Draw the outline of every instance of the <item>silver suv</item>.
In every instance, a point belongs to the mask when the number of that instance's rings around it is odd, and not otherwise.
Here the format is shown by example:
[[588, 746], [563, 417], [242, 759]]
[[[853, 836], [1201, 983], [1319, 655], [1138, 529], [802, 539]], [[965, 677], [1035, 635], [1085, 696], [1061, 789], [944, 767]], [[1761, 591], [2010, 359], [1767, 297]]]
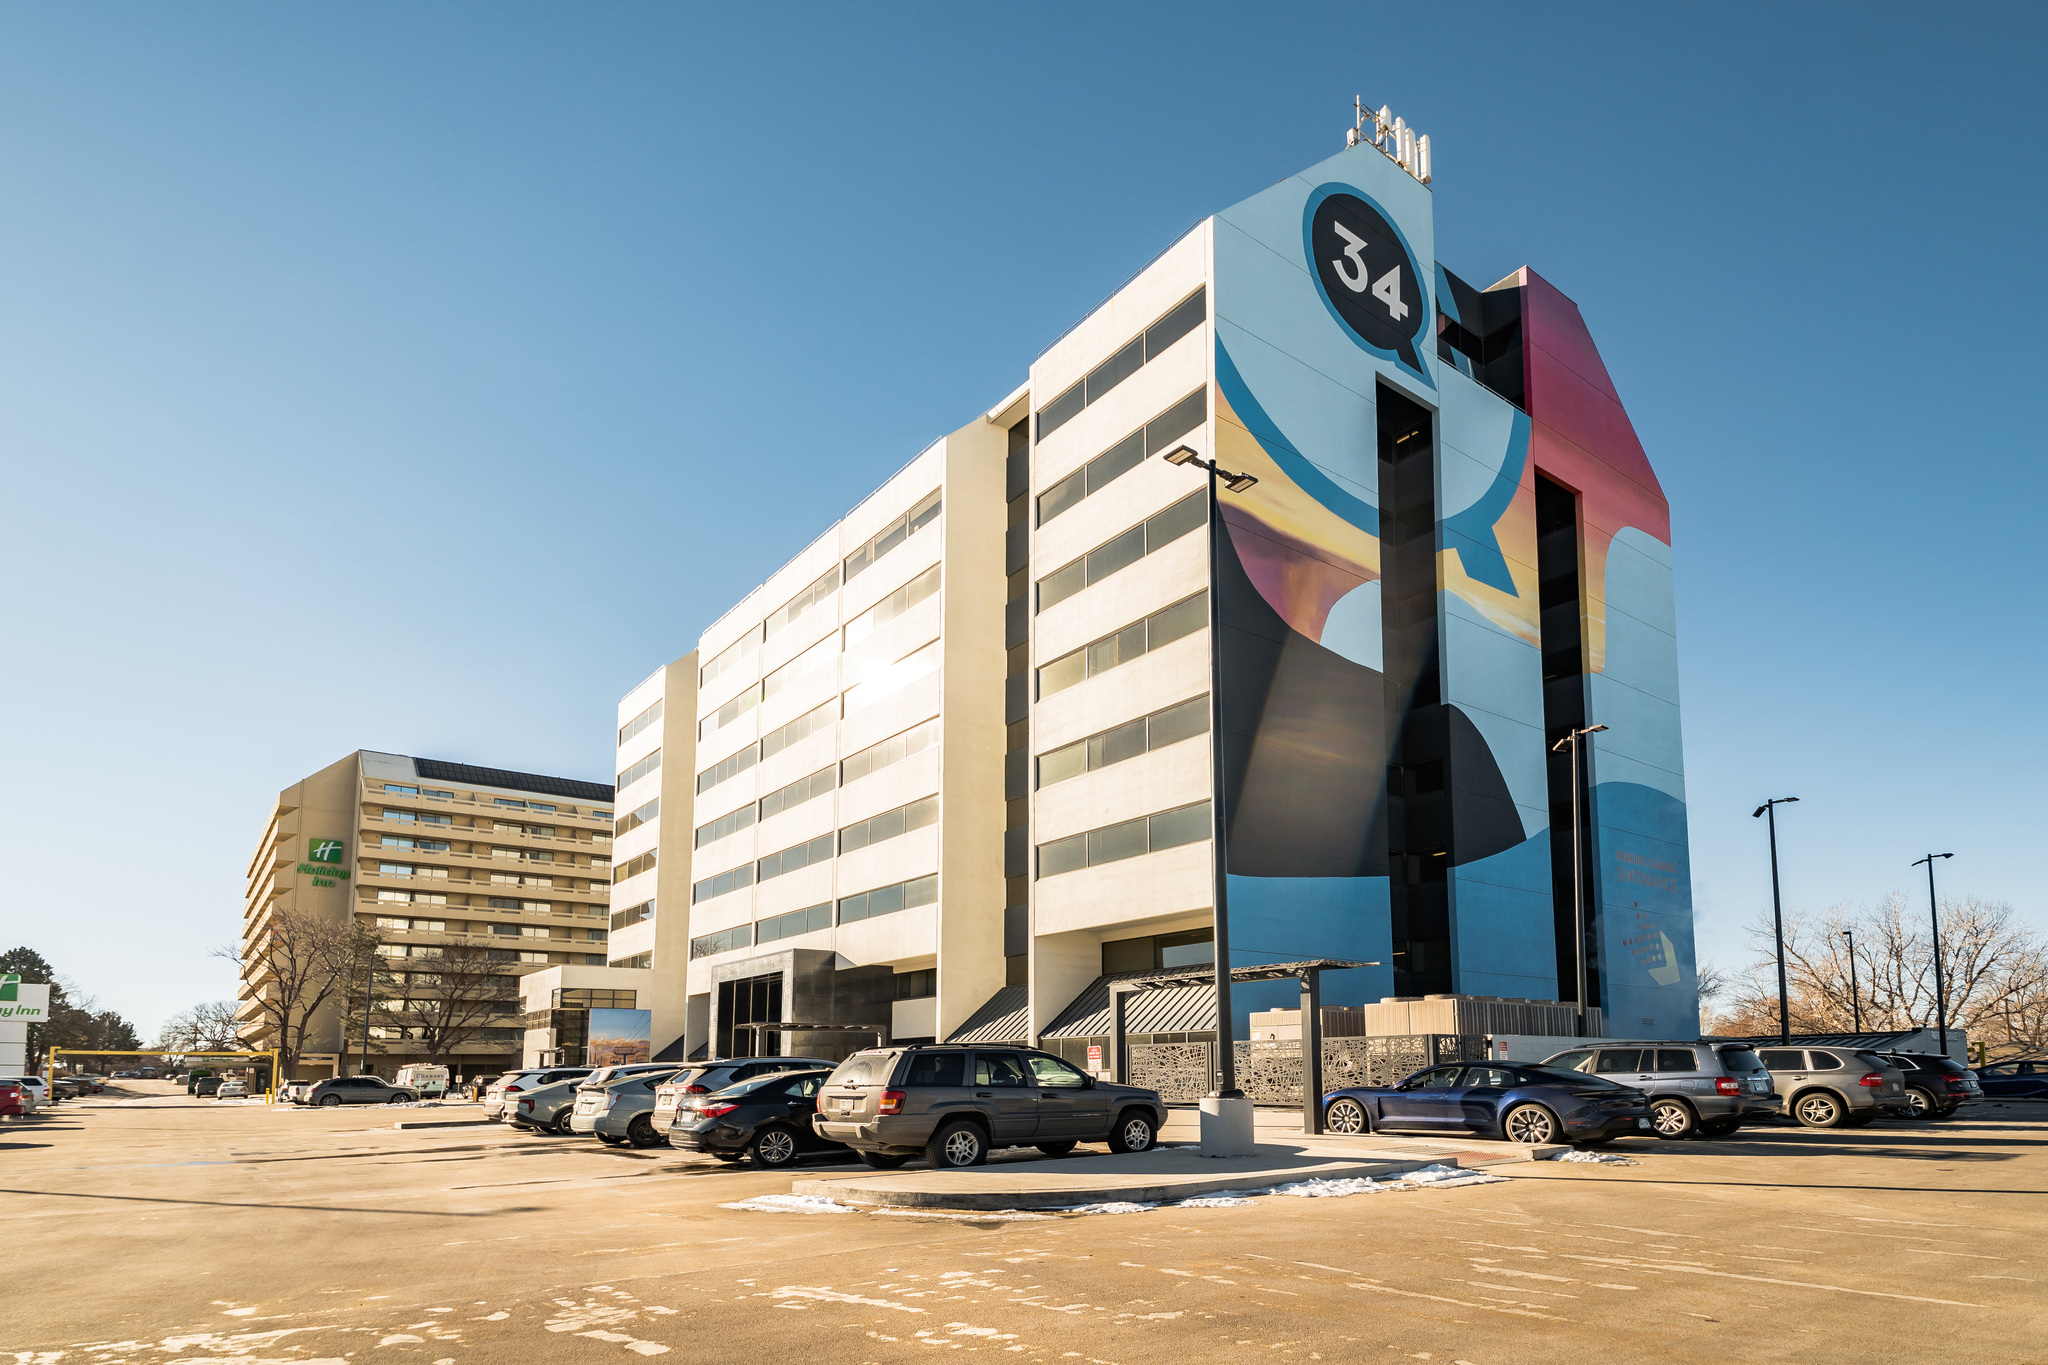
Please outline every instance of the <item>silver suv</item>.
[[1780, 1097], [1772, 1090], [1771, 1076], [1750, 1044], [1683, 1043], [1666, 1040], [1604, 1040], [1596, 1047], [1569, 1050], [1547, 1059], [1542, 1065], [1590, 1073], [1645, 1092], [1651, 1099], [1651, 1126], [1661, 1139], [1678, 1140], [1697, 1134], [1714, 1138], [1732, 1137], [1742, 1126], [1777, 1115]]
[[936, 1169], [982, 1165], [991, 1150], [1030, 1145], [1051, 1156], [1063, 1156], [1083, 1141], [1105, 1141], [1114, 1153], [1150, 1150], [1165, 1117], [1165, 1105], [1157, 1091], [1097, 1081], [1058, 1057], [1024, 1047], [973, 1047], [938, 1044], [863, 1050], [838, 1065], [820, 1091], [812, 1128], [820, 1137], [851, 1147], [870, 1168], [892, 1169], [920, 1154]]
[[1770, 1072], [1776, 1088], [1784, 1098], [1784, 1112], [1804, 1126], [1820, 1128], [1860, 1127], [1888, 1115], [1906, 1117], [1912, 1112], [1902, 1073], [1877, 1053], [1849, 1048], [1775, 1048], [1759, 1047], [1758, 1056]]

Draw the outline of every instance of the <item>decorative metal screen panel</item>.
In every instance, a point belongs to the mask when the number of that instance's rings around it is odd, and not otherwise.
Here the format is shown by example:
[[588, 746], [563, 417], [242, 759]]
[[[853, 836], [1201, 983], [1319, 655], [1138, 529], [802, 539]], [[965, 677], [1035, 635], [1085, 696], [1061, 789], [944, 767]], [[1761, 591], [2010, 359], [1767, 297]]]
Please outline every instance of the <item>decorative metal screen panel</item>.
[[1167, 1103], [1194, 1103], [1215, 1089], [1215, 1043], [1195, 1041], [1170, 1043], [1133, 1043], [1128, 1045], [1130, 1084], [1156, 1090]]
[[1238, 1087], [1257, 1104], [1276, 1104], [1299, 1105], [1302, 1097], [1303, 1072], [1301, 1046], [1298, 1041], [1262, 1041], [1233, 1044]]

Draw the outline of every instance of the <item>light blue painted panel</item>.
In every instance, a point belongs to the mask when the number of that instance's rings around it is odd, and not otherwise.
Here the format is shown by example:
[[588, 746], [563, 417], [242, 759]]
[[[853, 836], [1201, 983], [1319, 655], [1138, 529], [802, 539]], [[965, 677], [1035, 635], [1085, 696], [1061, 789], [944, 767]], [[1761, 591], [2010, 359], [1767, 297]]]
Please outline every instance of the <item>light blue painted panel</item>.
[[1596, 895], [1600, 907], [1603, 1003], [1609, 1035], [1687, 1038], [1698, 1035], [1698, 1002], [1686, 812], [1683, 802], [1655, 788], [1603, 780], [1595, 789], [1593, 847]]
[[1438, 600], [1443, 614], [1444, 657], [1441, 672], [1447, 700], [1459, 706], [1485, 737], [1523, 815], [1525, 828], [1534, 829], [1547, 825], [1547, 781], [1545, 772], [1540, 657], [1539, 651], [1483, 620], [1469, 603], [1453, 594], [1441, 593]]
[[1555, 930], [1550, 883], [1550, 843], [1548, 831], [1542, 831], [1511, 850], [1453, 869], [1451, 893], [1454, 931], [1455, 989], [1461, 993], [1557, 999]]

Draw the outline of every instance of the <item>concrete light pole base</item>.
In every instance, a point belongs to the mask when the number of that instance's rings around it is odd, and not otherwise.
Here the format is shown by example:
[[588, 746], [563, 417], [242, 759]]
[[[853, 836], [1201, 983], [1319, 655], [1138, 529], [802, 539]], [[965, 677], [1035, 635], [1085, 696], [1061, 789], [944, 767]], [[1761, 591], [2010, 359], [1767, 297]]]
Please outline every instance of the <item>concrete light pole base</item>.
[[1242, 1096], [1230, 1097], [1209, 1096], [1200, 1099], [1200, 1154], [1208, 1158], [1225, 1158], [1249, 1156], [1255, 1154], [1254, 1107], [1250, 1099]]

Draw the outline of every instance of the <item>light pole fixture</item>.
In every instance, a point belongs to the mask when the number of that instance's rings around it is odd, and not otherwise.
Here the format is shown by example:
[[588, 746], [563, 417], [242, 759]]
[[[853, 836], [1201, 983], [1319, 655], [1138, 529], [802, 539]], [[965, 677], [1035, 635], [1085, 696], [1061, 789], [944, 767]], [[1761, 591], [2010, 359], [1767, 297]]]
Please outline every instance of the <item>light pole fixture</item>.
[[1573, 899], [1575, 935], [1574, 956], [1576, 979], [1577, 1036], [1587, 1036], [1586, 1014], [1589, 977], [1585, 940], [1586, 932], [1582, 866], [1580, 793], [1582, 764], [1580, 747], [1585, 737], [1609, 729], [1602, 724], [1571, 730], [1551, 746], [1552, 752], [1569, 748], [1571, 759], [1571, 792]]
[[1942, 1056], [1947, 1057], [1945, 989], [1938, 911], [1935, 889], [1934, 860], [1952, 858], [1952, 853], [1928, 854], [1911, 865], [1926, 864], [1928, 874], [1934, 971], [1937, 999], [1938, 1050]]
[[1231, 493], [1244, 493], [1259, 482], [1253, 475], [1226, 471], [1184, 443], [1164, 453], [1163, 459], [1172, 466], [1196, 465], [1207, 472], [1207, 521], [1209, 564], [1208, 611], [1211, 663], [1209, 710], [1212, 770], [1212, 799], [1213, 942], [1217, 1015], [1218, 1098], [1242, 1098], [1236, 1079], [1232, 1033], [1231, 974], [1228, 925], [1227, 850], [1225, 758], [1220, 709], [1222, 674], [1218, 594], [1220, 578], [1219, 480]]
[[1798, 797], [1769, 799], [1753, 811], [1752, 818], [1767, 817], [1773, 894], [1773, 907], [1779, 1003], [1781, 1046], [1789, 1047], [1789, 1014], [1778, 860], [1775, 837], [1775, 805], [1797, 803]]
[[1858, 992], [1854, 951], [1854, 936], [1853, 929], [1842, 929], [1841, 933], [1848, 941], [1849, 970], [1852, 999], [1852, 1015], [1854, 1032], [1860, 1035], [1862, 1031], [1860, 1012], [1860, 996]]

